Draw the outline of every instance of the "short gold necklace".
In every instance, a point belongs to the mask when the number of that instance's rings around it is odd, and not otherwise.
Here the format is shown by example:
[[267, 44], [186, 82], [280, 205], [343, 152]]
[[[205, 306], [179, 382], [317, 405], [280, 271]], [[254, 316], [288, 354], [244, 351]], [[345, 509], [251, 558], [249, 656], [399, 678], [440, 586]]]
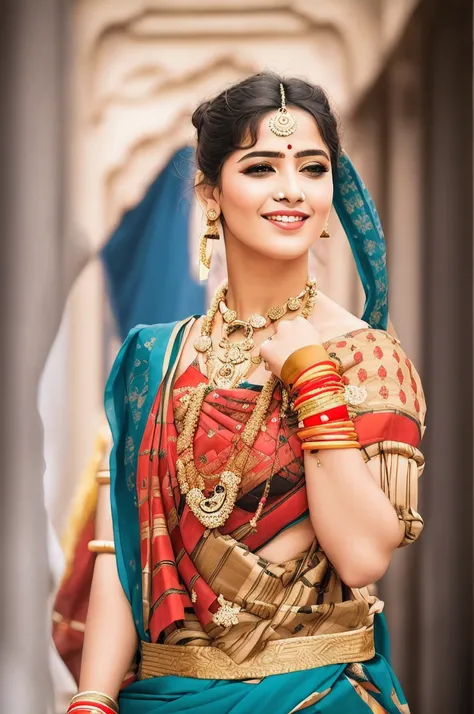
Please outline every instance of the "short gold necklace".
[[222, 315], [224, 322], [228, 327], [229, 332], [237, 328], [245, 328], [249, 326], [255, 329], [262, 329], [268, 326], [272, 322], [278, 321], [289, 311], [295, 312], [301, 309], [303, 305], [305, 297], [309, 295], [310, 291], [315, 290], [316, 282], [314, 278], [309, 278], [304, 289], [300, 294], [295, 297], [291, 297], [281, 306], [274, 306], [269, 309], [266, 316], [259, 314], [252, 314], [247, 321], [239, 319], [236, 311], [229, 308], [225, 301], [225, 297], [219, 303], [219, 309]]
[[[278, 380], [273, 374], [262, 389], [257, 399], [254, 410], [244, 428], [240, 437], [244, 445], [239, 452], [234, 444], [234, 452], [226, 465], [225, 470], [214, 476], [205, 476], [197, 470], [194, 451], [194, 441], [200, 414], [206, 395], [215, 388], [204, 382], [196, 387], [190, 400], [184, 420], [183, 429], [177, 440], [177, 477], [181, 493], [186, 496], [186, 501], [191, 511], [206, 528], [217, 528], [223, 526], [232, 512], [237, 498], [243, 470], [260, 431], [264, 424], [276, 384]], [[209, 480], [219, 480], [210, 493], [205, 493], [205, 478]], [[260, 517], [260, 511], [255, 517]]]
[[[195, 349], [199, 352], [207, 355], [207, 372], [210, 383], [218, 388], [231, 389], [237, 386], [244, 381], [253, 366], [261, 363], [261, 356], [250, 354], [255, 345], [253, 337], [255, 329], [263, 329], [267, 324], [267, 318], [272, 322], [281, 319], [287, 312], [300, 310], [303, 317], [308, 318], [312, 313], [317, 295], [315, 278], [309, 278], [304, 291], [294, 298], [289, 298], [283, 306], [271, 308], [265, 317], [261, 315], [253, 315], [246, 321], [237, 320], [237, 312], [220, 308], [223, 302], [226, 309], [225, 299], [227, 288], [227, 283], [222, 284], [217, 290], [202, 325], [201, 334], [194, 342]], [[224, 321], [223, 334], [219, 345], [224, 354], [216, 354], [213, 347], [211, 334], [216, 314], [219, 308], [222, 312]], [[241, 327], [244, 331], [244, 339], [232, 343], [229, 338], [230, 331]]]

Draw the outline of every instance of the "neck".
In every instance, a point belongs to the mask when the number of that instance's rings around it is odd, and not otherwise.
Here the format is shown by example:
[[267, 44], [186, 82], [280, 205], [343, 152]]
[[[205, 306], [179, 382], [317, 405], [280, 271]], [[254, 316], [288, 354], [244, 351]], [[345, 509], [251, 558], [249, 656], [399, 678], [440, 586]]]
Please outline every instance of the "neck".
[[232, 245], [226, 246], [228, 279], [227, 306], [237, 312], [239, 319], [247, 320], [254, 313], [265, 315], [272, 306], [282, 305], [291, 297], [296, 297], [305, 287], [308, 276], [308, 258], [307, 253], [297, 259], [289, 261], [273, 260], [256, 253], [236, 242], [232, 241]]

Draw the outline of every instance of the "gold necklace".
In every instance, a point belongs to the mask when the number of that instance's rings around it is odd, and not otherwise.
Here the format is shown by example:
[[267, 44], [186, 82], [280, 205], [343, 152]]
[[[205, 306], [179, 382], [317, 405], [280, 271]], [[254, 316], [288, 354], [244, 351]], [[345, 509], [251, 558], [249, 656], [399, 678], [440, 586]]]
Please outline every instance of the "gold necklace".
[[[273, 374], [262, 389], [257, 399], [254, 410], [243, 430], [240, 438], [245, 446], [237, 452], [237, 445], [234, 446], [234, 452], [226, 465], [225, 471], [213, 476], [203, 476], [196, 467], [194, 448], [194, 440], [199, 421], [199, 417], [206, 395], [215, 388], [205, 382], [196, 387], [190, 400], [184, 421], [183, 429], [177, 440], [177, 478], [181, 493], [186, 496], [186, 501], [191, 511], [206, 528], [218, 528], [225, 524], [234, 507], [242, 477], [242, 472], [264, 422], [278, 380]], [[209, 494], [205, 493], [205, 478], [218, 481]]]
[[[267, 319], [260, 315], [251, 316], [248, 321], [241, 321], [237, 319], [237, 312], [226, 309], [223, 313], [220, 305], [225, 302], [225, 298], [227, 291], [227, 284], [223, 283], [217, 290], [202, 325], [201, 334], [194, 343], [195, 348], [198, 352], [207, 354], [207, 372], [210, 383], [219, 388], [232, 389], [244, 381], [253, 366], [261, 363], [261, 356], [250, 354], [255, 345], [253, 337], [254, 329], [261, 329], [267, 325]], [[309, 278], [305, 289], [295, 298], [290, 298], [283, 306], [271, 308], [266, 315], [271, 322], [281, 319], [288, 310], [295, 311], [302, 308], [301, 313], [303, 317], [308, 318], [313, 310], [317, 293], [315, 278]], [[223, 354], [216, 354], [213, 348], [211, 335], [216, 314], [220, 308], [224, 319], [223, 334], [218, 346], [223, 350]], [[236, 328], [244, 328], [244, 339], [236, 342], [230, 342], [229, 337], [230, 332]], [[261, 324], [264, 319], [266, 324]]]
[[272, 322], [278, 321], [289, 311], [297, 312], [302, 306], [305, 298], [316, 286], [316, 282], [314, 278], [309, 278], [304, 289], [300, 294], [295, 297], [291, 297], [281, 306], [274, 306], [269, 309], [266, 316], [259, 314], [252, 314], [247, 321], [239, 319], [236, 311], [229, 308], [225, 301], [225, 296], [219, 303], [219, 309], [222, 315], [224, 322], [228, 327], [229, 333], [234, 329], [250, 327], [254, 329], [262, 329], [268, 326]]

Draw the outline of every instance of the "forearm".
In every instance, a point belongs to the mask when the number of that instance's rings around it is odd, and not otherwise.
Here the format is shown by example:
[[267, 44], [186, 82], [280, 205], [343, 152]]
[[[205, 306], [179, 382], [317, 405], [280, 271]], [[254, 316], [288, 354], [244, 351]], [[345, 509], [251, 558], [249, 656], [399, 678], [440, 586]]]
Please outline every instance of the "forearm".
[[338, 449], [317, 452], [317, 454], [305, 453], [305, 474], [310, 516], [315, 533], [321, 546], [345, 583], [350, 587], [362, 587], [379, 579], [388, 567], [393, 550], [397, 548], [402, 538], [401, 527], [396, 513], [391, 503], [374, 479], [361, 454], [357, 449]]
[[137, 648], [137, 637], [130, 605], [120, 584], [114, 555], [102, 554], [97, 557], [95, 566], [87, 619], [79, 687], [79, 691], [92, 690], [102, 692], [116, 699], [123, 680], [129, 670]]
[[[131, 609], [119, 579], [115, 555], [107, 553], [97, 555], [95, 564], [87, 618], [81, 670], [79, 691], [99, 691], [116, 699], [123, 680], [130, 668], [137, 648], [137, 636]], [[95, 535], [98, 540], [113, 541], [113, 530], [110, 507], [110, 491], [108, 486], [101, 486], [98, 502]]]

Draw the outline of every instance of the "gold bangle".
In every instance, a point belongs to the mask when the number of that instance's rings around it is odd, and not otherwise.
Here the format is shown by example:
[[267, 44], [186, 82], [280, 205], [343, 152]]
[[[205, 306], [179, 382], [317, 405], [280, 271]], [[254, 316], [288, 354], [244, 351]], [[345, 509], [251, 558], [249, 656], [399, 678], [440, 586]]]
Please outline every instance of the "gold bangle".
[[284, 363], [281, 372], [281, 379], [288, 388], [300, 373], [312, 365], [319, 362], [326, 361], [330, 358], [323, 345], [310, 345], [298, 349], [289, 356]]
[[302, 407], [297, 409], [298, 420], [302, 421], [313, 416], [317, 416], [333, 408], [344, 406], [346, 403], [343, 398], [334, 398], [334, 397], [329, 400], [322, 402], [311, 400], [304, 408]]
[[343, 394], [330, 394], [325, 397], [314, 397], [308, 400], [295, 408], [298, 414], [307, 412], [308, 411], [312, 411], [316, 406], [316, 412], [323, 411], [321, 410], [326, 409], [326, 405], [334, 403], [340, 404], [344, 405], [345, 401]]
[[333, 433], [351, 434], [356, 432], [354, 425], [350, 422], [339, 425], [336, 423], [319, 426], [315, 426], [303, 427], [297, 432], [300, 438], [305, 438], [318, 435], [323, 435]]
[[91, 540], [88, 544], [88, 551], [96, 553], [104, 553], [115, 554], [115, 547], [113, 541], [103, 540]]
[[351, 442], [327, 442], [323, 443], [315, 442], [306, 442], [302, 444], [302, 448], [304, 451], [309, 450], [324, 450], [343, 449], [354, 448], [361, 449], [360, 443], [355, 441]]
[[118, 714], [118, 703], [113, 698], [108, 695], [101, 692], [96, 691], [92, 690], [87, 690], [89, 691], [84, 691], [77, 694], [72, 698], [70, 704], [82, 701], [90, 701], [104, 704], [108, 706], [113, 709]]
[[101, 469], [97, 471], [96, 476], [96, 480], [99, 484], [100, 485], [106, 485], [110, 484], [110, 470], [108, 469]]

